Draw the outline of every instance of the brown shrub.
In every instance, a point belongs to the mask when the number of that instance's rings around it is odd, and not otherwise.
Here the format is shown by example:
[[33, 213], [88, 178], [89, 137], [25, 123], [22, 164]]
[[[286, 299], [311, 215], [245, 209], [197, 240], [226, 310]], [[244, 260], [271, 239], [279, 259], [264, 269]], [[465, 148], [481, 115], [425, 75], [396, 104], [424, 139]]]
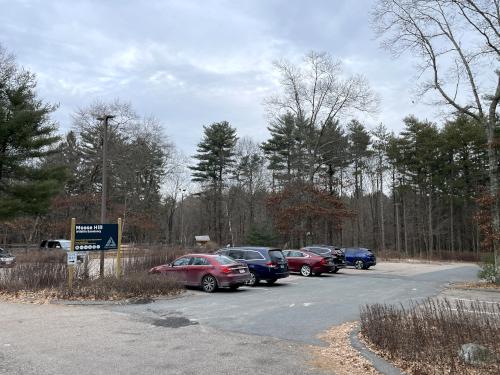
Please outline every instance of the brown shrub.
[[[462, 373], [468, 369], [461, 362], [458, 355], [461, 345], [468, 343], [477, 343], [485, 346], [495, 353], [500, 354], [500, 303], [471, 302], [467, 304], [459, 300], [455, 304], [445, 299], [437, 301], [428, 299], [421, 304], [413, 304], [409, 307], [385, 305], [381, 304], [367, 305], [361, 308], [361, 333], [376, 349], [380, 350], [390, 359], [409, 364], [414, 373], [424, 374], [445, 373]], [[497, 362], [481, 369], [482, 373], [498, 374], [500, 369]]]
[[57, 263], [66, 264], [66, 251], [58, 249], [52, 250], [33, 250], [21, 253], [16, 256], [16, 264], [33, 263]]
[[154, 248], [142, 249], [137, 252], [131, 253], [122, 259], [122, 269], [124, 274], [134, 272], [147, 271], [156, 266], [169, 263], [181, 256], [188, 253], [197, 251], [192, 251], [189, 249], [178, 247], [152, 247]]
[[12, 295], [34, 293], [43, 298], [48, 296], [52, 297], [70, 299], [96, 299], [103, 300], [138, 297], [146, 297], [176, 294], [182, 290], [181, 286], [174, 280], [164, 276], [147, 274], [149, 269], [160, 264], [168, 263], [187, 251], [179, 249], [143, 250], [137, 255], [125, 258], [123, 262], [123, 276], [118, 279], [113, 275], [109, 275], [103, 278], [94, 278], [89, 276], [88, 263], [75, 267], [73, 288], [69, 290], [67, 281], [68, 269], [65, 252], [59, 251], [35, 251], [29, 254], [23, 255], [14, 268], [2, 269], [0, 273], [0, 292]]
[[35, 262], [33, 263], [25, 263], [17, 264], [14, 268], [4, 269], [0, 276], [0, 291], [15, 292], [22, 290], [38, 291], [39, 290], [49, 288], [59, 288], [67, 282], [67, 267], [65, 263], [39, 262]]
[[129, 298], [141, 298], [179, 294], [182, 290], [182, 286], [179, 285], [177, 281], [164, 275], [155, 275], [144, 272], [136, 272], [117, 278], [113, 276], [107, 276], [101, 279], [89, 280], [77, 280], [71, 290], [66, 287], [59, 290], [58, 297], [69, 299], [82, 299], [111, 300]]

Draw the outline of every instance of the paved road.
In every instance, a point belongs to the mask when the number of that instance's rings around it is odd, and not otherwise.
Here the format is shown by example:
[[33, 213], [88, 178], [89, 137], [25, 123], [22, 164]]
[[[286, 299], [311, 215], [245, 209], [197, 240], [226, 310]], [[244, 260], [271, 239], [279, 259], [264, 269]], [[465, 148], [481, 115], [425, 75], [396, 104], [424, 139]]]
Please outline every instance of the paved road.
[[271, 286], [263, 282], [260, 287], [253, 288], [245, 287], [236, 292], [226, 291], [213, 294], [192, 291], [180, 299], [156, 302], [149, 305], [115, 307], [111, 310], [134, 315], [138, 319], [145, 318], [152, 319], [164, 316], [177, 317], [184, 317], [204, 325], [228, 331], [267, 336], [309, 344], [322, 344], [315, 336], [331, 326], [358, 319], [360, 306], [369, 303], [398, 303], [427, 297], [437, 294], [447, 282], [475, 279], [477, 272], [476, 266], [391, 263], [383, 263], [372, 269], [365, 271], [347, 269], [338, 274], [307, 278], [294, 275]]
[[337, 275], [307, 278], [293, 276], [272, 286], [245, 288], [236, 292], [226, 291], [208, 295], [191, 289], [184, 297], [142, 305], [89, 307], [85, 306], [35, 305], [0, 303], [0, 374], [215, 374], [322, 374], [308, 364], [307, 344], [319, 344], [316, 335], [330, 326], [343, 322], [357, 319], [360, 304], [377, 302], [397, 303], [436, 295], [447, 282], [474, 279], [478, 267], [471, 265], [430, 265], [395, 263], [381, 263], [372, 270], [365, 271], [347, 270]]

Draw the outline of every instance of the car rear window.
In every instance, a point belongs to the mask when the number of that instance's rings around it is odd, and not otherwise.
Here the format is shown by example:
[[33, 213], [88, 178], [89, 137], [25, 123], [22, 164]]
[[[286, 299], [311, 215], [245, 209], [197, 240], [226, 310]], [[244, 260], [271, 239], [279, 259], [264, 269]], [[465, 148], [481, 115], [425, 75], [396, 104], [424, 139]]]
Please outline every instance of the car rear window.
[[304, 249], [318, 255], [329, 254], [330, 252], [329, 250], [325, 248], [311, 247], [304, 248]]
[[228, 257], [223, 255], [220, 255], [216, 257], [216, 261], [221, 265], [223, 265], [234, 264], [235, 262], [234, 260]]
[[264, 259], [262, 255], [259, 252], [250, 250], [246, 250], [243, 255], [245, 260], [255, 260]]
[[228, 254], [227, 254], [230, 258], [237, 259], [244, 259], [244, 255], [243, 251], [239, 250], [230, 250]]
[[269, 255], [271, 259], [272, 260], [284, 260], [285, 258], [281, 250], [271, 250], [269, 251]]

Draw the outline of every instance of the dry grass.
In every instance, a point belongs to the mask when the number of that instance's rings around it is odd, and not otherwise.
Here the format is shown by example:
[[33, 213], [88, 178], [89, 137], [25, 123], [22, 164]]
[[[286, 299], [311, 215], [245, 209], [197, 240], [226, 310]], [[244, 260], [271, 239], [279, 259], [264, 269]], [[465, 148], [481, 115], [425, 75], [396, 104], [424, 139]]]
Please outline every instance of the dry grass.
[[185, 252], [179, 249], [165, 249], [161, 251], [145, 251], [138, 255], [123, 259], [123, 277], [117, 278], [111, 274], [101, 279], [89, 277], [87, 263], [76, 267], [73, 288], [69, 289], [67, 284], [68, 270], [66, 263], [66, 254], [62, 251], [37, 251], [17, 257], [16, 267], [0, 270], [0, 294], [4, 299], [15, 300], [23, 300], [33, 302], [43, 302], [50, 299], [67, 299], [114, 300], [132, 298], [146, 298], [179, 294], [184, 289], [177, 282], [165, 276], [148, 274], [147, 272], [150, 268], [170, 261]]
[[337, 375], [377, 375], [379, 373], [368, 360], [363, 357], [356, 349], [351, 346], [349, 336], [352, 331], [356, 327], [356, 323], [349, 322], [341, 325], [333, 327], [318, 337], [328, 343], [328, 347], [312, 347], [313, 356], [312, 365], [323, 370], [332, 371]]
[[155, 247], [157, 248], [140, 249], [142, 250], [130, 254], [122, 260], [122, 269], [124, 273], [147, 271], [153, 267], [160, 265], [169, 263], [176, 259], [176, 258], [188, 253], [195, 252], [200, 252], [200, 250], [195, 250], [178, 247]]
[[396, 364], [410, 374], [420, 375], [429, 374], [500, 374], [500, 368], [498, 362], [478, 367], [469, 366], [463, 363], [458, 356], [458, 352], [462, 344], [471, 343], [477, 343], [483, 345], [500, 356], [500, 303], [492, 303], [474, 302], [467, 304], [461, 301], [454, 303], [444, 299], [439, 301], [428, 300], [419, 305], [415, 304], [408, 308], [378, 304], [365, 306], [361, 310], [361, 333], [371, 347]]
[[452, 284], [453, 288], [460, 289], [479, 289], [496, 290], [500, 290], [500, 284], [498, 284], [482, 281], [478, 281], [480, 282], [470, 282], [456, 283]]

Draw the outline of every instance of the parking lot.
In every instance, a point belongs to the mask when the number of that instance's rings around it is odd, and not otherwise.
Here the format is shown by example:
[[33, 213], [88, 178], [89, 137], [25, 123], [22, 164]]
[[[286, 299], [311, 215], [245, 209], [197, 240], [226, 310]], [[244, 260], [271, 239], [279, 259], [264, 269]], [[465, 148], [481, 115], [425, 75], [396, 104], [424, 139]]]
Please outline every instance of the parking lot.
[[[256, 287], [243, 287], [237, 291], [223, 290], [209, 295], [191, 288], [183, 296], [139, 305], [36, 305], [0, 303], [0, 323], [3, 328], [0, 332], [0, 373], [66, 374], [71, 371], [87, 374], [143, 373], [148, 374], [235, 374], [239, 373], [292, 374], [321, 373], [308, 363], [308, 345], [322, 345], [317, 335], [331, 326], [358, 319], [359, 305], [378, 302], [387, 303], [403, 303], [441, 294], [448, 283], [476, 279], [477, 266], [464, 264], [382, 263], [369, 270], [346, 269], [337, 274], [309, 278], [293, 275], [271, 286], [264, 283]], [[472, 298], [467, 294], [449, 295], [453, 298]]]

